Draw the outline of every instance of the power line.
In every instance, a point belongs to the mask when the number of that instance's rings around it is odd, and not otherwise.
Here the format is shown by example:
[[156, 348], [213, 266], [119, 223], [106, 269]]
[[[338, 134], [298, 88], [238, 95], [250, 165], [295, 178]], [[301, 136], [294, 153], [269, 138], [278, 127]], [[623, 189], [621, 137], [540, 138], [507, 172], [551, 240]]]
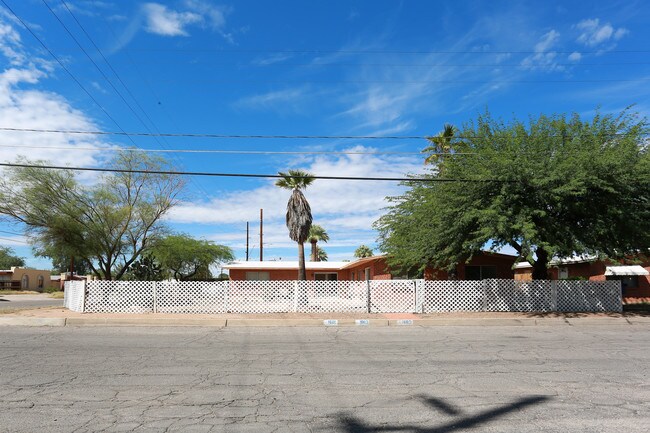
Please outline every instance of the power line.
[[[60, 0], [77, 24], [107, 65], [140, 110], [158, 133], [160, 132], [151, 118], [137, 100], [129, 88], [116, 71], [81, 23], [64, 0]], [[51, 8], [45, 0], [42, 1], [61, 24], [72, 38], [82, 50], [112, 88], [127, 106], [149, 133], [153, 132], [128, 102], [89, 55], [67, 27]], [[161, 146], [167, 147], [160, 142], [158, 136], [154, 136], [157, 143]], [[199, 185], [195, 183], [195, 185], [207, 195], [207, 191]], [[182, 161], [174, 155], [178, 162], [182, 165]]]
[[64, 64], [34, 32], [27, 24], [27, 23], [20, 18], [6, 2], [5, 0], [0, 0], [9, 11], [23, 26], [40, 44], [73, 80], [86, 94], [101, 110], [118, 128], [122, 133], [124, 135], [128, 137], [131, 142], [135, 145], [132, 139], [122, 128], [119, 124], [97, 100], [92, 95], [81, 83]]
[[[338, 140], [342, 139], [361, 140], [424, 140], [431, 136], [403, 135], [382, 136], [378, 135], [361, 135], [357, 136], [351, 135], [266, 135], [262, 134], [256, 135], [234, 134], [196, 133], [164, 133], [109, 131], [73, 130], [28, 128], [0, 127], [0, 131], [46, 133], [69, 134], [106, 135], [154, 136], [171, 137], [200, 138], [229, 139], [325, 139]], [[642, 133], [638, 134], [628, 133], [613, 133], [605, 135], [607, 136], [649, 135], [650, 133]], [[463, 139], [472, 139], [483, 138], [478, 136], [460, 135], [455, 135], [454, 138]], [[560, 137], [562, 135], [550, 135]]]
[[29, 243], [24, 241], [9, 238], [1, 237], [0, 236], [0, 240], [4, 240], [6, 241], [20, 243], [24, 244], [29, 245]]
[[[134, 148], [108, 147], [76, 147], [54, 146], [11, 145], [0, 144], [0, 147], [36, 149], [67, 150], [104, 151], [111, 151], [118, 152], [122, 151], [150, 153], [194, 153], [217, 154], [243, 154], [284, 155], [422, 155], [422, 152], [410, 152], [370, 151], [366, 152], [360, 151], [274, 151], [252, 150], [232, 150], [210, 149], [156, 149]], [[465, 155], [470, 153], [457, 152], [452, 154], [448, 153], [427, 153], [427, 155]]]
[[360, 177], [338, 176], [321, 176], [317, 175], [303, 176], [285, 176], [277, 174], [224, 173], [204, 172], [169, 171], [153, 170], [136, 170], [82, 167], [73, 167], [8, 163], [2, 162], [0, 166], [24, 168], [34, 168], [58, 170], [102, 172], [144, 174], [176, 175], [191, 176], [226, 177], [251, 178], [282, 178], [291, 177], [295, 179], [302, 179], [307, 177], [315, 179], [326, 180], [372, 181], [411, 182], [438, 183], [514, 183], [518, 181], [512, 180], [484, 179], [455, 179], [412, 177]]
[[[253, 63], [249, 66], [267, 67], [286, 66], [334, 66], [357, 67], [363, 66], [378, 67], [522, 67], [520, 63], [515, 64], [501, 63], [360, 63], [322, 62], [298, 63], [280, 61], [266, 64], [262, 63]], [[558, 62], [553, 64], [559, 66], [585, 67], [620, 66], [648, 65], [650, 62], [614, 62], [592, 63], [562, 63]], [[212, 66], [241, 66], [243, 62], [218, 62], [220, 63], [208, 62]], [[143, 59], [139, 59], [141, 63], [152, 63]], [[156, 59], [156, 61], [165, 61], [160, 59]]]
[[[338, 50], [316, 49], [290, 50], [292, 49], [237, 49], [231, 48], [227, 49], [217, 48], [187, 48], [168, 47], [164, 48], [129, 48], [126, 50], [137, 52], [203, 52], [236, 53], [274, 53], [297, 54], [468, 54], [479, 55], [502, 54], [538, 54], [538, 51], [530, 51], [522, 50], [518, 51], [496, 50], [487, 51], [465, 50]], [[606, 54], [620, 54], [649, 53], [650, 50], [608, 50]], [[553, 50], [558, 54], [571, 54], [575, 52], [582, 54], [602, 54], [602, 51], [578, 51], [574, 50], [568, 51]]]
[[10, 234], [20, 236], [24, 235], [21, 233], [12, 232], [8, 231], [0, 230], [0, 233]]

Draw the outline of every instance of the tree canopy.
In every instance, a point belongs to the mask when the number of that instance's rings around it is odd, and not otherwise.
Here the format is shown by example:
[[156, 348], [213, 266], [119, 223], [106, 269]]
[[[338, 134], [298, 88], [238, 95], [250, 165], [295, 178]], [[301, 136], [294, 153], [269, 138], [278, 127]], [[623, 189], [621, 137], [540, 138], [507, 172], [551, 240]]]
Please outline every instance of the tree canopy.
[[165, 169], [167, 164], [164, 160], [133, 152], [120, 152], [108, 165], [112, 168], [123, 170], [102, 175], [92, 183], [79, 181], [72, 170], [55, 170], [38, 167], [41, 163], [28, 162], [29, 166], [9, 169], [6, 176], [0, 179], [0, 213], [24, 225], [34, 240], [36, 249], [46, 254], [53, 251], [65, 256], [83, 260], [93, 273], [107, 280], [120, 279], [131, 265], [151, 242], [166, 232], [160, 219], [175, 203], [184, 183], [178, 176], [154, 173]]
[[[171, 278], [182, 281], [189, 280], [208, 280], [213, 278], [210, 268], [213, 265], [234, 260], [234, 253], [229, 247], [216, 244], [210, 241], [196, 239], [184, 234], [177, 234], [167, 236], [155, 242], [148, 251], [151, 258], [159, 267], [161, 273]], [[136, 271], [142, 272], [144, 268], [140, 266]], [[146, 269], [153, 269], [150, 265]], [[139, 265], [147, 265], [145, 262]]]
[[354, 252], [354, 257], [359, 258], [373, 257], [373, 250], [369, 247], [365, 245], [360, 245]]
[[0, 246], [0, 270], [8, 270], [12, 267], [25, 267], [25, 259], [22, 257], [16, 256], [14, 251], [12, 248]]
[[626, 109], [618, 115], [597, 114], [590, 120], [582, 120], [578, 114], [531, 117], [527, 123], [516, 119], [506, 122], [486, 113], [466, 124], [448, 142], [448, 154], [437, 162], [424, 177], [432, 182], [406, 182], [408, 189], [402, 196], [389, 198], [392, 204], [387, 213], [374, 224], [379, 231], [379, 248], [388, 253], [393, 265], [402, 268], [416, 266], [421, 269], [428, 265], [448, 268], [486, 247], [497, 249], [506, 245], [515, 249], [522, 259], [533, 264], [533, 279], [546, 279], [548, 262], [553, 256], [564, 257], [580, 254], [606, 255], [612, 258], [647, 250], [650, 245], [650, 161], [646, 120]]

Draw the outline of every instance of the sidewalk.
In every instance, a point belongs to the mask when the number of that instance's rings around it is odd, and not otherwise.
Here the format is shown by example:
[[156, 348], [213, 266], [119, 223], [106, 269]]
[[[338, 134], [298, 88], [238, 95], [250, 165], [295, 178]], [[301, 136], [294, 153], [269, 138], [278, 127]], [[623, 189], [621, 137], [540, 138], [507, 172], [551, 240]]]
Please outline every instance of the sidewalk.
[[299, 326], [324, 327], [349, 326], [486, 326], [568, 326], [593, 325], [650, 325], [650, 313], [540, 313], [462, 312], [431, 314], [396, 313], [386, 314], [324, 313], [227, 314], [170, 314], [78, 313], [62, 308], [43, 308], [16, 311], [9, 314], [0, 314], [0, 326], [208, 326], [212, 327]]

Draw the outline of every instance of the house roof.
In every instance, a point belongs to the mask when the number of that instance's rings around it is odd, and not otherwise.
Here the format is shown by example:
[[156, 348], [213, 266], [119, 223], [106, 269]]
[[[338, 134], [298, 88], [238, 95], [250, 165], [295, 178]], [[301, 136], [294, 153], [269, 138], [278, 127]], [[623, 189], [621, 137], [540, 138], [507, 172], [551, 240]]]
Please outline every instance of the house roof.
[[[298, 269], [298, 261], [235, 261], [222, 267], [226, 269], [258, 269], [262, 270], [273, 269]], [[337, 270], [348, 264], [348, 262], [310, 262], [306, 261], [305, 266], [307, 270]]]
[[[286, 270], [298, 269], [298, 261], [235, 261], [222, 267], [226, 269], [241, 269], [264, 270], [277, 270], [288, 269]], [[365, 264], [384, 257], [384, 255], [358, 259], [350, 262], [338, 261], [317, 262], [305, 261], [306, 270], [311, 270], [315, 271], [322, 270], [329, 270], [336, 271]]]
[[607, 266], [604, 276], [643, 276], [650, 275], [650, 272], [639, 265], [630, 265], [626, 266]]

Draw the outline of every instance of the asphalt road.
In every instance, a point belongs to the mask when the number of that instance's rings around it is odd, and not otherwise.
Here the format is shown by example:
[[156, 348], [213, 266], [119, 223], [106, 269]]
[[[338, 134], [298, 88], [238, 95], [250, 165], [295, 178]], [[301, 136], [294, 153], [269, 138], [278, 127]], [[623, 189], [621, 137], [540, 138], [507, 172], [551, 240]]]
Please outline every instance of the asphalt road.
[[602, 325], [586, 327], [549, 326], [545, 327], [253, 328], [41, 328], [3, 327], [0, 334], [0, 432], [64, 431], [303, 432], [450, 432], [463, 431], [512, 432], [646, 432], [650, 423], [650, 326], [618, 326]]
[[64, 303], [63, 299], [55, 299], [51, 298], [46, 294], [39, 294], [35, 295], [0, 295], [0, 310], [7, 309], [24, 309], [55, 306], [63, 307]]

